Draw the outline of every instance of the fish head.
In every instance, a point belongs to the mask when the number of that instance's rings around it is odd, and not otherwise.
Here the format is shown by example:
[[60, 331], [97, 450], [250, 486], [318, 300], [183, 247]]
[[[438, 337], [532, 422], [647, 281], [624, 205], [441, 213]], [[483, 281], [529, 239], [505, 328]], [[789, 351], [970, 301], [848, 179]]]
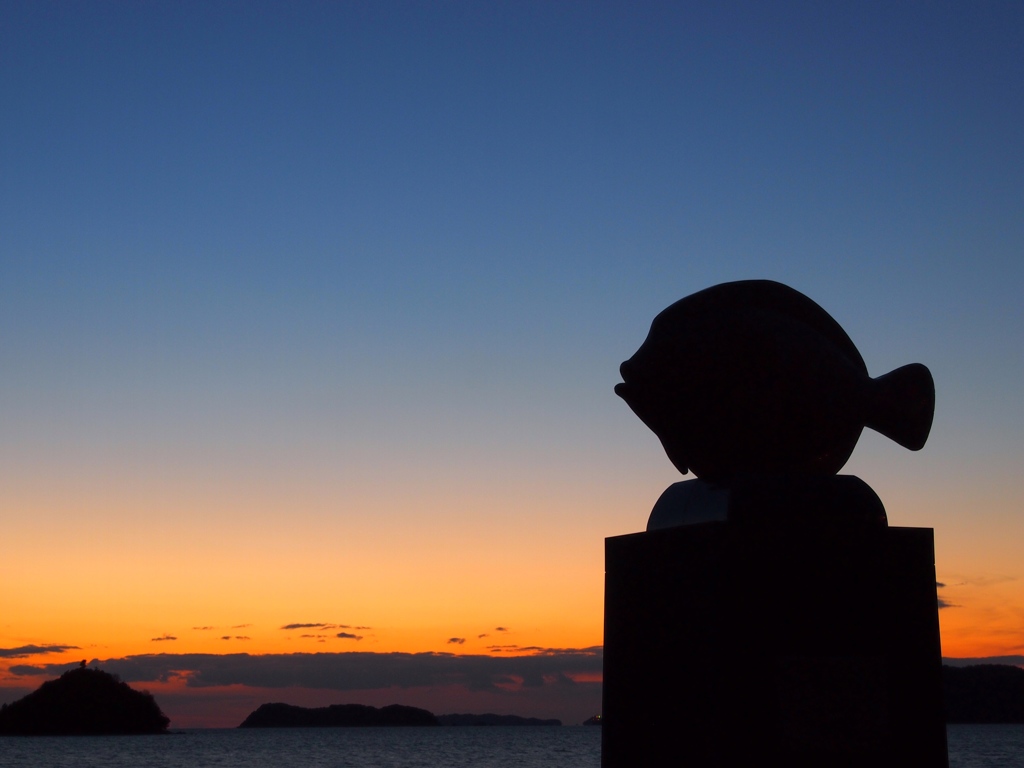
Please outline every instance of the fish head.
[[657, 315], [641, 348], [619, 367], [623, 380], [614, 390], [660, 440], [670, 460], [683, 475], [691, 472], [705, 480], [726, 484], [745, 477], [774, 473], [835, 474], [850, 455], [863, 426], [863, 400], [868, 378], [860, 356], [836, 323], [813, 302], [789, 288], [765, 280], [722, 285], [681, 299]]
[[623, 381], [615, 386], [615, 392], [659, 439], [670, 461], [683, 475], [691, 471], [703, 477], [707, 474], [701, 458], [707, 455], [706, 426], [701, 410], [702, 402], [707, 399], [701, 389], [701, 373], [693, 371], [693, 364], [704, 356], [704, 345], [699, 336], [688, 334], [681, 318], [666, 310], [654, 320], [647, 338], [634, 355], [620, 365], [620, 374]]

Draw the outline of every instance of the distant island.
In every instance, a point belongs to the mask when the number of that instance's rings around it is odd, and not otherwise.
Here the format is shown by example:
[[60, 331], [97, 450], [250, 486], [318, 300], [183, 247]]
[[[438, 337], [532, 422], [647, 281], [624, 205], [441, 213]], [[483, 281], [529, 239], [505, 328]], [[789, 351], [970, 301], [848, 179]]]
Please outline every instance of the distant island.
[[[13, 703], [0, 706], [0, 735], [114, 735], [167, 733], [169, 722], [150, 693], [133, 689], [114, 675], [97, 669], [86, 668], [83, 664]], [[426, 710], [408, 706], [392, 705], [380, 708], [355, 704], [341, 704], [318, 708], [308, 708], [279, 703], [262, 704], [244, 720], [240, 728], [298, 727], [423, 726], [558, 726], [562, 721], [493, 714], [453, 714], [437, 716]], [[943, 666], [946, 721], [952, 723], [1024, 723], [1024, 669], [1008, 665], [983, 664], [961, 667]], [[587, 720], [586, 725], [600, 725], [600, 715]]]
[[436, 726], [440, 725], [437, 717], [426, 710], [408, 706], [392, 705], [379, 708], [355, 704], [341, 704], [315, 708], [308, 708], [281, 703], [266, 703], [255, 710], [240, 724], [238, 728], [299, 727], [357, 727]]
[[[239, 727], [247, 728], [272, 727], [436, 726], [561, 726], [561, 720], [490, 714], [461, 714], [435, 715], [426, 710], [398, 705], [378, 708], [355, 704], [336, 705], [319, 708], [307, 708], [285, 704], [264, 704], [248, 716]], [[983, 664], [961, 667], [943, 666], [946, 721], [952, 723], [1024, 723], [1024, 669], [1008, 665]], [[600, 726], [602, 722], [600, 714], [587, 719], [583, 725]]]
[[379, 708], [356, 704], [341, 704], [315, 708], [309, 708], [280, 703], [269, 703], [262, 705], [248, 716], [238, 727], [243, 728], [322, 727], [466, 726], [560, 726], [562, 721], [555, 719], [526, 718], [510, 715], [484, 714], [454, 714], [437, 716], [426, 710], [410, 706], [392, 705]]
[[82, 666], [66, 672], [59, 678], [45, 682], [35, 691], [12, 703], [0, 706], [0, 735], [121, 735], [166, 733], [169, 722], [150, 693], [134, 690], [116, 676], [100, 670], [85, 668], [84, 661]]
[[960, 667], [943, 665], [943, 678], [947, 723], [1024, 723], [1024, 669], [1008, 665], [983, 664]]
[[438, 719], [443, 726], [562, 726], [561, 720], [555, 719], [544, 719], [511, 715], [500, 715], [488, 713], [486, 714], [455, 714], [439, 715]]

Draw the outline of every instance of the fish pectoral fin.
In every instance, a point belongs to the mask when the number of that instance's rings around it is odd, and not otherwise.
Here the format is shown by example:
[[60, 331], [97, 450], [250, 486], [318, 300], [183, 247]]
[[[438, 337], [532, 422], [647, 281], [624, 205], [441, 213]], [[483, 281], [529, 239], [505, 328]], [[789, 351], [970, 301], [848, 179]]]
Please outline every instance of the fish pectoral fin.
[[920, 363], [913, 363], [894, 370], [873, 380], [873, 395], [866, 425], [908, 449], [916, 451], [922, 448], [927, 440], [933, 420], [935, 401], [935, 392], [933, 379], [928, 368]]

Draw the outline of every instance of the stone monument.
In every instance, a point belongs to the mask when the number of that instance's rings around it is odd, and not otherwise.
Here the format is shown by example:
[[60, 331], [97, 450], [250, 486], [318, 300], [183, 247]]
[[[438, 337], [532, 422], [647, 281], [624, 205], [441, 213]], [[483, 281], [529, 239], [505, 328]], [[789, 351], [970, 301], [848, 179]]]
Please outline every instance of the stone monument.
[[675, 468], [698, 478], [669, 486], [655, 505], [645, 532], [606, 539], [605, 638], [602, 766], [606, 768], [733, 766], [947, 768], [932, 529], [888, 527], [885, 509], [875, 492], [858, 477], [838, 475], [866, 425], [914, 451], [924, 447], [934, 411], [934, 387], [928, 368], [916, 363], [872, 379], [855, 345], [832, 317], [806, 296], [777, 282], [757, 280], [720, 284], [680, 300], [657, 315], [641, 348], [620, 367], [623, 380], [614, 390], [658, 437]]

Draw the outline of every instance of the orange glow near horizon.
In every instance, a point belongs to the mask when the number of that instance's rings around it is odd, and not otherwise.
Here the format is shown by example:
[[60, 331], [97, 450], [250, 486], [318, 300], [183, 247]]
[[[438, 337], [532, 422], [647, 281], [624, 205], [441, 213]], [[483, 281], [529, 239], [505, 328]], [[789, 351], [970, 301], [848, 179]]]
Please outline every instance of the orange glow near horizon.
[[[359, 652], [515, 656], [536, 648], [587, 648], [603, 644], [603, 538], [643, 529], [646, 513], [624, 516], [620, 510], [641, 508], [657, 495], [644, 488], [634, 499], [614, 496], [576, 500], [544, 484], [530, 491], [519, 490], [495, 503], [493, 494], [464, 489], [414, 501], [396, 494], [353, 493], [346, 502], [300, 494], [294, 487], [267, 494], [192, 496], [137, 488], [121, 497], [101, 494], [89, 502], [63, 493], [20, 498], [24, 512], [4, 525], [10, 539], [25, 543], [0, 560], [0, 650], [32, 646], [76, 646], [61, 653], [33, 653], [0, 659], [0, 687], [23, 692], [50, 676], [10, 674], [9, 667], [59, 665], [153, 654], [267, 654]], [[936, 558], [940, 597], [950, 606], [940, 611], [943, 654], [949, 658], [1021, 655], [1024, 641], [1024, 579], [1019, 578], [1013, 518], [998, 532], [977, 529], [958, 512], [965, 500], [935, 490], [916, 498], [878, 484], [893, 525], [936, 525]], [[378, 705], [401, 702], [432, 709], [498, 707], [502, 701], [455, 688], [439, 693], [443, 706], [425, 689], [360, 691], [254, 689], [244, 686], [190, 687], [179, 677], [164, 682], [133, 684], [156, 694], [177, 726], [234, 726], [260, 702], [284, 699], [309, 706], [350, 701]], [[598, 684], [599, 674], [570, 674], [578, 684]], [[144, 496], [161, 499], [143, 508]]]
[[1019, 655], [1024, 654], [1024, 612], [1020, 584], [1009, 580], [997, 584], [965, 585], [943, 588], [942, 593], [949, 606], [940, 611], [940, 620], [943, 655], [947, 657], [966, 658]]
[[[455, 526], [426, 513], [412, 519], [405, 509], [377, 511], [392, 522], [370, 526], [359, 520], [306, 517], [298, 523], [253, 513], [260, 525], [246, 525], [232, 515], [201, 515], [193, 510], [177, 525], [135, 522], [113, 504], [106, 512], [118, 519], [108, 526], [84, 525], [70, 511], [63, 513], [69, 524], [42, 545], [21, 547], [0, 561], [0, 583], [19, 586], [0, 591], [0, 650], [30, 646], [75, 646], [64, 652], [0, 659], [0, 666], [61, 664], [158, 653], [263, 654], [339, 652], [505, 654], [529, 647], [570, 648], [597, 646], [602, 642], [603, 561], [600, 545], [578, 546], [578, 533], [569, 526], [536, 541], [511, 514]], [[21, 687], [38, 679], [0, 674], [0, 685]], [[22, 531], [22, 541], [39, 537]], [[23, 517], [11, 527], [27, 527]], [[297, 624], [322, 625], [284, 629]]]

